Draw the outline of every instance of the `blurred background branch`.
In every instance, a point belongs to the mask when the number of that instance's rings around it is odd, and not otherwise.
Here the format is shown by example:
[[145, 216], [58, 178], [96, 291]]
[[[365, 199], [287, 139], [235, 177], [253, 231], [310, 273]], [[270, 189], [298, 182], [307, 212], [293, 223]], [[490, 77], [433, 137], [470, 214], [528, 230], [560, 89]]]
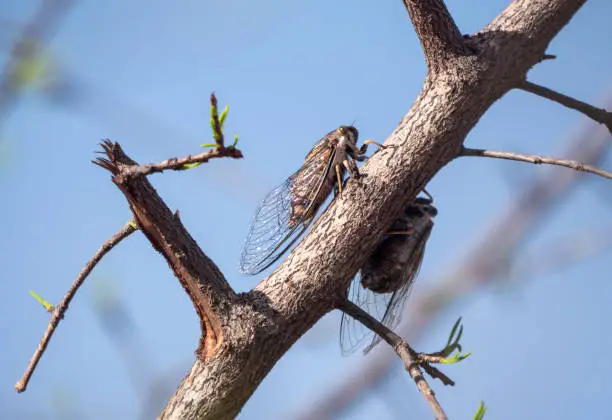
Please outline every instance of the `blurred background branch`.
[[[305, 153], [322, 134], [341, 124], [356, 123], [361, 137], [382, 140], [418, 92], [425, 72], [421, 50], [401, 4], [305, 3], [252, 2], [186, 3], [179, 5], [159, 1], [95, 2], [35, 0], [4, 3], [0, 14], [0, 158], [3, 199], [0, 253], [5, 301], [0, 318], [0, 336], [7, 344], [0, 370], [12, 385], [41, 335], [38, 328], [48, 317], [27, 293], [31, 288], [56, 303], [64, 292], [61, 279], [71, 278], [118, 222], [129, 217], [120, 198], [90, 162], [99, 139], [108, 136], [137, 146], [144, 162], [194, 152], [208, 138], [207, 94], [214, 88], [234, 107], [230, 123], [239, 126], [249, 158], [230, 168], [216, 162], [183, 173], [154, 179], [198, 241], [227, 274], [235, 273], [240, 246], [258, 199], [302, 162]], [[459, 159], [436, 177], [430, 186], [440, 210], [421, 276], [408, 303], [401, 334], [420, 351], [436, 344], [458, 315], [465, 315], [466, 332], [463, 340], [474, 355], [448, 373], [458, 384], [450, 393], [434, 385], [444, 407], [459, 418], [470, 418], [482, 398], [496, 419], [550, 416], [559, 419], [612, 417], [605, 378], [612, 373], [612, 365], [599, 354], [612, 343], [597, 323], [609, 316], [608, 260], [596, 257], [609, 251], [610, 182], [562, 168], [545, 168], [491, 160]], [[76, 302], [42, 365], [38, 384], [19, 397], [8, 385], [0, 393], [1, 418], [154, 418], [189, 367], [199, 331], [189, 303], [164, 264], [136, 234], [120, 255], [110, 255], [91, 284], [94, 304]], [[341, 358], [337, 344], [338, 314], [332, 313], [295, 345], [264, 382], [242, 413], [240, 418], [280, 417], [298, 413], [350, 419], [425, 417], [429, 415], [413, 385], [395, 386], [408, 379], [391, 350], [381, 348], [366, 357]], [[559, 152], [559, 140], [585, 117], [531, 94], [512, 92], [497, 103], [470, 136], [471, 146], [564, 157], [606, 167], [610, 136], [590, 123]], [[529, 77], [590, 103], [609, 83], [610, 3], [590, 1], [554, 43], [555, 60], [539, 64]], [[449, 0], [447, 4], [463, 34], [475, 31], [508, 5], [504, 0], [485, 2]], [[579, 352], [594, 363], [589, 373], [558, 372], [558, 363], [572, 356], [564, 352]], [[229, 279], [236, 290], [250, 290], [256, 280], [234, 275]], [[219, 54], [210, 57], [210, 34], [218, 36]], [[499, 354], [498, 341], [513, 343], [513, 347]], [[44, 108], [25, 98], [44, 99]], [[493, 292], [509, 297], [505, 306]], [[525, 368], [535, 379], [524, 383]], [[232, 220], [221, 227], [210, 220]], [[352, 58], [337, 66], [339, 56]], [[531, 357], [548, 363], [530, 364]], [[510, 293], [520, 287], [525, 296]], [[60, 165], [68, 158], [75, 166]]]

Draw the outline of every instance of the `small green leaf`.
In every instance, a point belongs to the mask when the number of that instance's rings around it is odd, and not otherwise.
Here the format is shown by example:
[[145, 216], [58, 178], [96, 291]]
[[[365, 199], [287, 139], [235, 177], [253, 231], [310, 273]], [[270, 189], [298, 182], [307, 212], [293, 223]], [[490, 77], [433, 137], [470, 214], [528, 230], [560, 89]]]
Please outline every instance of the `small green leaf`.
[[182, 167], [185, 169], [191, 169], [196, 167], [202, 164], [200, 163], [202, 162], [197, 162], [195, 163], [186, 164]]
[[220, 138], [220, 132], [219, 134], [216, 130], [215, 124], [215, 120], [211, 117], [210, 122], [211, 129], [213, 133], [213, 137], [217, 142]]
[[129, 224], [133, 229], [138, 230], [138, 226], [134, 220], [130, 220]]
[[473, 419], [476, 420], [482, 420], [484, 417], [487, 408], [482, 400], [475, 415]]
[[460, 352], [458, 352], [450, 358], [442, 358], [439, 363], [446, 364], [452, 364], [457, 363], [465, 359], [471, 355], [471, 351], [464, 354], [460, 354]]
[[215, 102], [211, 102], [210, 117], [211, 115], [211, 122], [213, 122], [215, 118], [218, 118], [218, 110], [216, 104], [216, 100]]
[[219, 148], [219, 145], [216, 143], [203, 143], [205, 144], [201, 144], [200, 147], [205, 148], [210, 148], [208, 147], [215, 148]]
[[219, 117], [219, 122], [221, 130], [223, 130], [224, 126], [224, 123], [227, 116], [229, 110], [229, 106], [227, 104], [226, 106], [221, 113]]
[[[210, 123], [213, 134], [213, 137], [218, 144], [220, 140], [222, 135], [221, 131], [217, 130], [216, 122], [219, 122], [219, 119], [218, 110], [216, 104], [216, 97], [215, 100], [211, 101], [211, 105], [210, 116], [211, 114]], [[221, 124], [219, 123], [219, 128], [221, 128]]]
[[53, 310], [53, 305], [45, 300], [40, 296], [36, 293], [34, 291], [30, 290], [29, 292], [32, 297], [33, 297], [49, 312]]
[[231, 146], [231, 147], [235, 147], [237, 145], [238, 141], [239, 138], [237, 134], [234, 134], [234, 141], [232, 145]]
[[[462, 317], [459, 317], [455, 323], [452, 329], [447, 342], [447, 346], [445, 347], [449, 347], [453, 341], [458, 342], [458, 340], [453, 340], [453, 338], [457, 330], [457, 327], [458, 329], [462, 319]], [[459, 335], [463, 334], [462, 333], [462, 328], [461, 326], [461, 330]]]

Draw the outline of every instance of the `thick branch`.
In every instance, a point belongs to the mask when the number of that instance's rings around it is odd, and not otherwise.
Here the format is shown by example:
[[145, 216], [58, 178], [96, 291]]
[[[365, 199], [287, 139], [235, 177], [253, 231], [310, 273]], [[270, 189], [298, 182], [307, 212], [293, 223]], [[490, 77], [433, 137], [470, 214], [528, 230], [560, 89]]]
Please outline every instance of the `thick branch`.
[[197, 353], [199, 358], [208, 359], [213, 355], [223, 340], [222, 323], [220, 317], [226, 311], [225, 306], [233, 300], [235, 295], [216, 265], [202, 251], [180, 221], [178, 211], [173, 215], [169, 209], [145, 177], [132, 175], [139, 174], [138, 165], [124, 153], [119, 145], [106, 140], [102, 145], [107, 158], [99, 158], [95, 163], [113, 173], [113, 181], [125, 195], [139, 227], [147, 237], [155, 249], [162, 254], [188, 294], [194, 305], [200, 319], [202, 334]]
[[[442, 66], [430, 72], [415, 103], [385, 144], [396, 147], [383, 149], [370, 158], [360, 170], [368, 176], [347, 182], [342, 199], [335, 200], [315, 223], [311, 231], [277, 269], [254, 289], [229, 308], [231, 324], [225, 332], [227, 339], [215, 358], [205, 361], [198, 359], [161, 414], [161, 418], [184, 419], [211, 418], [219, 419], [234, 418], [259, 384], [278, 360], [298, 338], [343, 299], [351, 279], [377, 244], [385, 231], [437, 172], [460, 152], [466, 136], [490, 106], [521, 81], [529, 69], [541, 59], [549, 42], [574, 13], [579, 2], [566, 0], [532, 0], [514, 2], [504, 13], [512, 15], [496, 22], [495, 30], [480, 40], [478, 56], [456, 54], [453, 58], [456, 65]], [[427, 0], [420, 3], [441, 5]]]
[[[244, 296], [249, 308], [238, 308], [232, 334], [237, 334], [230, 350], [209, 361], [196, 363], [162, 413], [162, 418], [182, 419], [211, 418], [222, 419], [235, 417], [258, 385], [276, 362], [301, 335], [342, 300], [350, 281], [372, 251], [389, 225], [437, 172], [460, 152], [466, 136], [490, 106], [523, 79], [529, 68], [540, 60], [549, 41], [569, 19], [577, 7], [572, 0], [531, 0], [528, 8], [526, 2], [518, 1], [522, 8], [510, 7], [514, 18], [507, 20], [515, 25], [521, 19], [527, 20], [520, 36], [506, 36], [511, 29], [498, 22], [496, 31], [481, 41], [479, 57], [455, 55], [456, 66], [446, 72], [444, 67], [429, 74], [415, 103], [385, 144], [396, 147], [379, 150], [360, 170], [367, 175], [358, 181], [349, 181], [341, 199], [335, 200], [315, 223], [310, 232], [279, 267], [252, 291]], [[541, 29], [541, 25], [552, 25], [552, 29]], [[423, 4], [441, 4], [424, 0]], [[537, 38], [533, 40], [528, 25]]]
[[447, 68], [454, 63], [448, 61], [452, 56], [459, 55], [465, 55], [471, 53], [462, 35], [445, 5], [443, 0], [402, 0], [405, 6], [416, 31], [418, 37], [422, 46], [429, 70], [435, 73], [444, 68]]
[[495, 151], [480, 149], [472, 149], [463, 147], [460, 156], [472, 156], [485, 157], [526, 162], [536, 164], [546, 164], [560, 166], [570, 168], [579, 171], [595, 174], [608, 179], [612, 179], [612, 173], [601, 169], [594, 166], [582, 163], [577, 161], [546, 157], [535, 155], [530, 155], [500, 151]]
[[[553, 169], [525, 182], [520, 195], [511, 200], [512, 206], [505, 212], [490, 222], [485, 229], [486, 235], [467, 254], [464, 259], [433, 279], [419, 279], [420, 283], [432, 285], [422, 293], [412, 295], [403, 318], [411, 320], [406, 325], [400, 325], [399, 334], [413, 340], [427, 328], [435, 317], [445, 308], [464, 300], [466, 295], [474, 289], [499, 280], [507, 266], [507, 258], [535, 231], [534, 227], [564, 198], [568, 197], [568, 192], [584, 178], [583, 173], [575, 171], [561, 171]], [[374, 352], [368, 362], [312, 404], [310, 410], [290, 417], [302, 419], [332, 419], [362, 399], [365, 394], [387, 379], [395, 365], [395, 357], [387, 352]], [[580, 161], [595, 165], [601, 161], [612, 143], [606, 130], [589, 124], [571, 143], [563, 153]], [[606, 103], [612, 107], [612, 98]]]
[[[534, 54], [534, 64], [538, 63], [545, 55], [546, 48], [554, 36], [563, 28], [587, 0], [515, 0], [488, 25], [484, 28], [483, 32], [497, 33], [501, 35], [499, 41], [510, 42], [518, 36], [523, 42], [522, 47], [525, 51]], [[497, 46], [502, 47], [501, 42]]]
[[597, 122], [605, 125], [612, 134], [612, 112], [609, 112], [604, 109], [595, 107], [591, 105], [560, 93], [542, 86], [532, 83], [528, 81], [524, 81], [519, 87], [520, 89], [556, 102], [564, 106], [577, 111]]
[[88, 262], [77, 277], [60, 303], [51, 310], [51, 317], [46, 331], [28, 365], [22, 378], [16, 383], [15, 388], [18, 392], [22, 392], [26, 390], [29, 381], [40, 359], [44, 353], [53, 334], [60, 321], [63, 319], [64, 315], [77, 291], [93, 269], [103, 257], [107, 253], [125, 238], [135, 231], [136, 228], [131, 221], [110, 238], [106, 240], [94, 255]]
[[407, 342], [358, 306], [346, 299], [339, 305], [339, 309], [355, 319], [374, 332], [387, 342], [394, 350], [403, 362], [406, 369], [415, 382], [419, 390], [424, 396], [432, 411], [437, 419], [447, 419], [447, 416], [437, 400], [433, 391], [424, 377], [418, 362], [418, 354], [411, 348]]

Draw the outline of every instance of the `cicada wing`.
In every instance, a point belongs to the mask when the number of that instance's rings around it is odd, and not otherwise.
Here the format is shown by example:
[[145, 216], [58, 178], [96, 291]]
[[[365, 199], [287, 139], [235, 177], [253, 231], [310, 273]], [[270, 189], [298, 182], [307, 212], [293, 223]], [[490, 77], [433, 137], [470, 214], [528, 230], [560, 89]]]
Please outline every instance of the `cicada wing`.
[[[361, 276], [359, 272], [351, 283], [348, 294], [349, 299], [379, 321], [381, 322], [385, 315], [389, 302], [392, 297], [391, 293], [386, 294], [376, 293], [361, 286]], [[340, 341], [341, 353], [345, 356], [350, 354], [360, 347], [365, 340], [370, 338], [374, 333], [358, 321], [343, 312], [341, 317], [340, 334]]]
[[[419, 272], [423, 260], [426, 244], [432, 229], [434, 223], [430, 223], [426, 229], [421, 234], [421, 238], [418, 240], [404, 271], [402, 275], [401, 287], [394, 292], [386, 295], [391, 295], [382, 318], [381, 323], [393, 331], [400, 323], [404, 310], [404, 305], [411, 292], [413, 283]], [[364, 355], [370, 351], [382, 340], [378, 335], [374, 335], [372, 341], [363, 351]]]
[[[335, 151], [319, 147], [322, 159], [308, 159], [301, 168], [269, 193], [260, 204], [251, 223], [249, 231], [242, 250], [240, 265], [240, 271], [245, 274], [257, 274], [266, 269], [281, 257], [305, 231], [311, 223], [319, 206], [323, 203], [331, 191], [324, 191], [324, 186], [334, 159]], [[303, 197], [305, 209], [299, 217], [292, 219], [292, 198], [294, 194], [292, 190], [298, 181], [301, 192]]]

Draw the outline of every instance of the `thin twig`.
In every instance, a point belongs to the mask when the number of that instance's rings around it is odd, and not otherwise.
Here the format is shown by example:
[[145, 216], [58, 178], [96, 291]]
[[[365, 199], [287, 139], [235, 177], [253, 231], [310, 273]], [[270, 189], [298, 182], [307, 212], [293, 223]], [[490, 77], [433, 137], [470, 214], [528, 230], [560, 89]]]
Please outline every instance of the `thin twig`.
[[488, 157], [509, 160], [527, 162], [535, 164], [547, 164], [565, 167], [584, 172], [592, 173], [608, 179], [612, 179], [612, 173], [598, 168], [594, 166], [588, 165], [577, 161], [546, 157], [535, 155], [531, 155], [500, 151], [495, 151], [480, 149], [472, 149], [464, 147], [459, 155], [462, 156], [473, 156]]
[[553, 101], [571, 109], [575, 110], [585, 115], [593, 120], [606, 126], [612, 134], [612, 112], [608, 112], [607, 110], [593, 106], [545, 87], [536, 84], [525, 80], [518, 88]]
[[[215, 158], [229, 157], [238, 159], [243, 157], [242, 152], [232, 147], [218, 147], [196, 155], [190, 155], [180, 158], [171, 158], [158, 163], [145, 164], [141, 165], [135, 165], [122, 168], [122, 175], [129, 177], [135, 177], [146, 176], [155, 173], [159, 173], [165, 170], [182, 170], [186, 169], [185, 165], [196, 163], [204, 163]], [[99, 159], [92, 162], [99, 165]]]
[[27, 367], [23, 376], [15, 385], [15, 389], [19, 392], [25, 391], [29, 381], [36, 367], [47, 347], [50, 340], [54, 333], [56, 328], [67, 310], [71, 301], [79, 288], [93, 269], [102, 258], [107, 253], [120, 242], [132, 233], [137, 230], [133, 221], [131, 221], [124, 226], [110, 238], [106, 240], [81, 271], [60, 303], [54, 307], [48, 327]]
[[[410, 347], [408, 343], [357, 305], [348, 300], [344, 300], [338, 308], [374, 332], [387, 342], [395, 351], [400, 358], [404, 363], [406, 369], [415, 382], [419, 390], [424, 396], [434, 414], [437, 419], [447, 419], [447, 416], [437, 400], [434, 392], [423, 375], [419, 361], [419, 355]], [[422, 366], [427, 366], [426, 370], [434, 377], [440, 377], [437, 369], [425, 362]], [[444, 378], [448, 379], [446, 375], [442, 374]]]
[[[463, 260], [449, 267], [435, 279], [422, 279], [424, 284], [433, 285], [411, 297], [411, 304], [406, 306], [403, 318], [411, 321], [398, 327], [399, 334], [412, 340], [418, 338], [440, 313], [452, 306], [465, 303], [470, 294], [486, 285], [498, 283], [505, 275], [508, 265], [505, 256], [517, 252], [526, 239], [530, 237], [552, 208], [584, 179], [583, 173], [575, 171], [548, 171], [531, 178], [521, 186], [520, 191], [503, 213], [490, 222], [482, 239], [469, 250]], [[357, 406], [369, 391], [378, 387], [392, 375], [396, 357], [386, 352], [379, 352], [372, 355], [369, 362], [354, 371], [338, 384], [309, 405], [309, 409], [302, 413], [292, 413], [286, 417], [304, 419], [330, 419], [340, 416], [346, 409]], [[612, 144], [609, 132], [588, 122], [580, 132], [572, 136], [562, 154], [573, 157], [577, 160], [595, 165], [601, 161]], [[612, 95], [606, 99], [606, 107], [612, 107]]]

